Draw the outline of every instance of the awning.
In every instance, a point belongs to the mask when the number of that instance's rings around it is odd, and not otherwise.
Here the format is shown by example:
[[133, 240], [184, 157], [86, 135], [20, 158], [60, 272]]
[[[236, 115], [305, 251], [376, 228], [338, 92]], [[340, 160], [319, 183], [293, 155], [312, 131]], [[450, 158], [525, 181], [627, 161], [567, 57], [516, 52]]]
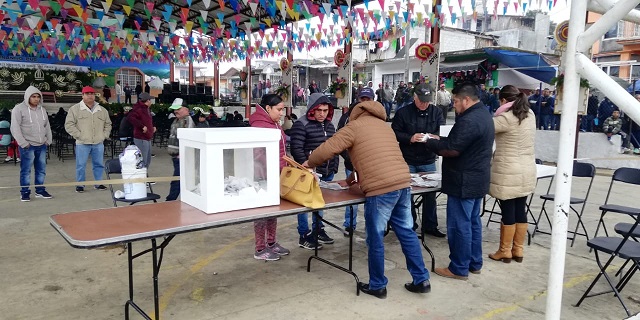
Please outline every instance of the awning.
[[485, 49], [485, 51], [489, 56], [503, 64], [515, 70], [540, 81], [547, 83], [549, 83], [552, 78], [556, 76], [556, 69], [547, 63], [541, 54], [518, 51], [514, 51], [498, 49]]
[[466, 61], [452, 62], [440, 62], [439, 72], [452, 72], [461, 71], [476, 70], [478, 69], [478, 65], [486, 60], [486, 58], [481, 59], [471, 60]]

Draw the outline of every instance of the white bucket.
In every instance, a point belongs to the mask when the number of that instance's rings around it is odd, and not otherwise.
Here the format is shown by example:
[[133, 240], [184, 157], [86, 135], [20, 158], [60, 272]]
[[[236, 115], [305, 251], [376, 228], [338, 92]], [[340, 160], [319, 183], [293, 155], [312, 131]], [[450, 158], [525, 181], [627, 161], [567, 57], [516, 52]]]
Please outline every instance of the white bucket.
[[[131, 200], [143, 198], [147, 197], [147, 192], [146, 183], [142, 182], [137, 182], [135, 183], [125, 183], [123, 187], [124, 193], [124, 199]], [[140, 168], [142, 169], [126, 170], [122, 170], [122, 178], [125, 179], [147, 178], [147, 168]]]

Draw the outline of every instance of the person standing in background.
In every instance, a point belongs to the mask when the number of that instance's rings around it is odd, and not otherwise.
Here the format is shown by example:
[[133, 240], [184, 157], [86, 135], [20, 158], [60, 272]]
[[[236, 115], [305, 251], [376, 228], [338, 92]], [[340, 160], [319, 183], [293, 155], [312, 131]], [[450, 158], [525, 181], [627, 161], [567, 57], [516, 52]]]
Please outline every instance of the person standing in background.
[[151, 149], [151, 141], [156, 130], [153, 124], [150, 108], [152, 104], [152, 97], [146, 92], [139, 94], [139, 98], [132, 110], [126, 117], [133, 128], [133, 143], [139, 148], [143, 158], [146, 168], [149, 168], [152, 156]]
[[[10, 127], [10, 131], [19, 147], [18, 149], [21, 157], [20, 168], [21, 201], [26, 202], [30, 201], [30, 179], [31, 167], [34, 166], [34, 185], [43, 185], [46, 174], [46, 160], [47, 148], [52, 142], [52, 134], [47, 112], [42, 105], [42, 95], [39, 89], [29, 85], [24, 94], [24, 101], [13, 108], [11, 115], [12, 120]], [[52, 197], [43, 186], [35, 186], [35, 198], [51, 199]]]
[[[179, 148], [179, 141], [177, 137], [177, 130], [180, 128], [194, 128], [195, 125], [189, 113], [189, 109], [183, 105], [183, 99], [177, 97], [169, 108], [175, 116], [175, 118], [170, 127], [169, 138], [167, 142], [167, 150], [172, 159], [174, 171], [172, 176], [180, 176], [180, 166], [179, 159], [180, 161]], [[170, 186], [170, 191], [166, 198], [166, 201], [173, 201], [177, 199], [180, 194], [180, 180], [171, 181]]]
[[120, 102], [121, 104], [121, 95], [123, 95], [123, 90], [119, 80], [116, 83], [115, 88], [117, 100], [118, 105]]
[[444, 83], [440, 84], [439, 89], [436, 93], [435, 105], [440, 109], [443, 116], [444, 122], [443, 124], [446, 124], [447, 115], [451, 104], [451, 95], [445, 88], [445, 84]]
[[[82, 89], [82, 101], [72, 106], [68, 112], [65, 123], [65, 129], [76, 141], [76, 146], [75, 150], [76, 158], [76, 181], [81, 182], [85, 181], [85, 168], [89, 157], [91, 155], [93, 176], [96, 181], [101, 180], [104, 170], [103, 158], [104, 152], [104, 140], [109, 139], [112, 125], [108, 111], [100, 106], [95, 100], [95, 91], [92, 87], [86, 86]], [[85, 192], [84, 185], [76, 185], [76, 192], [81, 193]], [[101, 185], [94, 185], [95, 190], [107, 190], [107, 186]]]
[[527, 220], [526, 201], [528, 196], [533, 193], [536, 183], [535, 146], [536, 122], [534, 113], [530, 109], [526, 95], [510, 84], [500, 90], [498, 97], [501, 105], [496, 111], [493, 118], [495, 130], [495, 143], [496, 147], [491, 166], [491, 180], [489, 194], [500, 202], [501, 213], [500, 244], [498, 251], [488, 256], [493, 260], [509, 263], [513, 257], [517, 262], [522, 262], [523, 256], [524, 241], [526, 237], [528, 225]]
[[126, 86], [125, 84], [124, 90], [125, 100], [125, 104], [132, 104], [132, 91], [131, 87], [127, 84]]

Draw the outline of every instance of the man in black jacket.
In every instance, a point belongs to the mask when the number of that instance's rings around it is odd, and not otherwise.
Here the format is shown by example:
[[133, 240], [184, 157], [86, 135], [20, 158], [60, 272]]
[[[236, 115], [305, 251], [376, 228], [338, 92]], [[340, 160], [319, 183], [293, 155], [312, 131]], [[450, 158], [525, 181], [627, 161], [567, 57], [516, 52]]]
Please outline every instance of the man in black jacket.
[[[434, 92], [425, 84], [421, 84], [415, 87], [413, 96], [414, 102], [397, 111], [391, 126], [394, 131], [404, 158], [409, 167], [410, 173], [427, 172], [436, 172], [436, 155], [426, 147], [423, 138], [427, 134], [434, 134], [439, 135], [440, 126], [444, 124], [443, 114], [441, 109], [432, 104]], [[439, 231], [436, 210], [437, 205], [435, 193], [428, 193], [423, 196], [422, 209], [422, 234], [428, 234], [438, 237], [445, 237], [445, 234]], [[415, 207], [412, 206], [412, 215], [415, 222], [417, 216]], [[418, 228], [414, 221], [414, 230]]]
[[[335, 134], [335, 128], [331, 122], [334, 113], [334, 109], [332, 104], [327, 96], [321, 93], [314, 93], [310, 95], [308, 102], [308, 109], [305, 115], [295, 122], [289, 132], [291, 138], [290, 145], [291, 153], [295, 161], [299, 163], [304, 163], [308, 158], [312, 151]], [[323, 223], [317, 220], [315, 215], [313, 215], [312, 229], [309, 230], [307, 214], [303, 213], [298, 215], [298, 231], [300, 235], [299, 246], [306, 249], [315, 249], [315, 247], [321, 248], [321, 244], [330, 244], [335, 241], [325, 232]], [[337, 156], [317, 167], [316, 172], [320, 175], [320, 179], [326, 181], [331, 181], [334, 175], [338, 170], [339, 158]], [[315, 242], [315, 235], [311, 232], [316, 230], [317, 223], [321, 229], [318, 233], [318, 240], [319, 244]], [[318, 213], [322, 217], [322, 210]]]
[[448, 267], [434, 269], [435, 273], [441, 276], [462, 280], [466, 280], [469, 272], [479, 274], [482, 267], [482, 228], [480, 218], [480, 212], [483, 198], [489, 189], [491, 159], [495, 130], [492, 118], [489, 112], [479, 99], [478, 87], [471, 83], [465, 83], [452, 90], [454, 106], [457, 116], [456, 122], [448, 136], [440, 138], [436, 135], [431, 135], [426, 144], [428, 148], [443, 157], [442, 178], [442, 192], [447, 194], [447, 228], [451, 262]]

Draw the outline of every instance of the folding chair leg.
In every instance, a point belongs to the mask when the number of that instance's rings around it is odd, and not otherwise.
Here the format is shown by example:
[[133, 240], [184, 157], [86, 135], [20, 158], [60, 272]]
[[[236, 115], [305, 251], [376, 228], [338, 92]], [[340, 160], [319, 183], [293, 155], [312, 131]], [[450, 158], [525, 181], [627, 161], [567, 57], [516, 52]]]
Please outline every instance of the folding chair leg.
[[630, 270], [622, 277], [620, 283], [616, 286], [617, 290], [621, 292], [629, 281], [631, 279], [638, 269], [639, 268], [637, 264], [635, 262], [634, 264]]
[[546, 218], [549, 223], [550, 228], [551, 226], [552, 225], [549, 217], [546, 211], [545, 205], [546, 205], [547, 200], [544, 200], [542, 205], [541, 210], [537, 219], [534, 219], [535, 223], [536, 222], [534, 230], [532, 234], [532, 238], [535, 237], [536, 232], [540, 232], [539, 229], [539, 224], [541, 220], [542, 216], [543, 212], [544, 213]]
[[[612, 282], [606, 271], [609, 266], [616, 256], [612, 254], [603, 267], [600, 260], [598, 251], [595, 249], [595, 254], [596, 262], [600, 270], [598, 274], [587, 290], [585, 292], [575, 306], [578, 307], [586, 297], [590, 297], [606, 293], [613, 292], [616, 297], [619, 301], [625, 310], [628, 316], [631, 316], [630, 312], [622, 299], [619, 292]], [[604, 276], [609, 285], [612, 290], [593, 294], [589, 296], [588, 294], [593, 288], [601, 276]]]

